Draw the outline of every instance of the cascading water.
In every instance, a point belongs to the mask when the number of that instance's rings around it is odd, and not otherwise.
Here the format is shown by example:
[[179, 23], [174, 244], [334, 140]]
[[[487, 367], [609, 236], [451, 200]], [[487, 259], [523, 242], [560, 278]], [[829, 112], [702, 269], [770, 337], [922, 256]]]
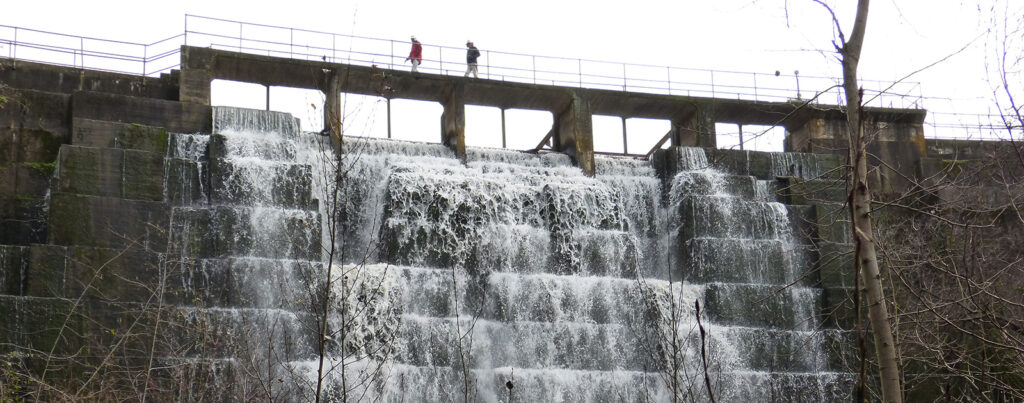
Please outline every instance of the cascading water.
[[[225, 278], [238, 296], [221, 302], [237, 315], [260, 316], [279, 327], [278, 334], [245, 344], [282, 353], [268, 366], [292, 376], [292, 398], [305, 399], [302, 389], [315, 385], [317, 372], [315, 311], [305, 296], [325, 282], [328, 262], [334, 262], [327, 362], [328, 396], [403, 401], [673, 401], [708, 400], [705, 370], [718, 400], [841, 400], [847, 393], [845, 374], [830, 371], [823, 339], [834, 336], [815, 329], [821, 293], [802, 280], [805, 248], [792, 232], [787, 207], [774, 201], [774, 191], [766, 181], [711, 171], [701, 149], [685, 149], [682, 170], [666, 190], [648, 161], [598, 157], [596, 177], [585, 177], [564, 155], [471, 149], [464, 165], [444, 146], [347, 137], [341, 161], [333, 160], [323, 137], [301, 133], [287, 114], [215, 107], [215, 133], [207, 143], [194, 136], [178, 136], [175, 157], [207, 178], [199, 192], [188, 190], [167, 197], [175, 202], [172, 236], [192, 290]], [[701, 340], [693, 301], [700, 300], [707, 342]], [[334, 203], [332, 184], [341, 183]]]

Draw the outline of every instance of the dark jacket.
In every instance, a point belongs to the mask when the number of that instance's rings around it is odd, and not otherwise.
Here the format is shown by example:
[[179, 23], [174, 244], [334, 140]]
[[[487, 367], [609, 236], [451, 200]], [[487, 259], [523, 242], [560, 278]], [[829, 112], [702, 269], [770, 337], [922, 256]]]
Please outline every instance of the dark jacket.
[[471, 64], [475, 64], [476, 63], [478, 58], [481, 54], [479, 50], [474, 46], [472, 46], [468, 48], [467, 53], [467, 63]]

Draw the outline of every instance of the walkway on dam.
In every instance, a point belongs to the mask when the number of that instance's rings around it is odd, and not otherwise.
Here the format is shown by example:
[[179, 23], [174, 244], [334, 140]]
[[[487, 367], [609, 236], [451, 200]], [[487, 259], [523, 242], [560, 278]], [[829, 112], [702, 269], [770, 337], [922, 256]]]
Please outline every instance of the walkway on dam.
[[[786, 72], [763, 73], [710, 70], [636, 64], [512, 53], [484, 49], [480, 65], [481, 78], [453, 87], [462, 104], [545, 110], [560, 114], [573, 94], [587, 100], [590, 114], [671, 120], [674, 131], [686, 126], [712, 138], [702, 140], [689, 135], [673, 139], [670, 132], [663, 140], [685, 145], [713, 146], [713, 123], [783, 125], [789, 130], [798, 129], [790, 103], [812, 98], [812, 106], [843, 102], [836, 77], [800, 76]], [[447, 102], [445, 78], [458, 83], [465, 69], [465, 48], [424, 44], [423, 83], [409, 82], [402, 63], [409, 46], [406, 42], [186, 15], [184, 32], [152, 43], [135, 43], [69, 35], [18, 27], [0, 26], [0, 52], [6, 49], [8, 58], [93, 69], [155, 76], [183, 68], [183, 49], [202, 48], [252, 56], [260, 55], [279, 61], [290, 60], [313, 65], [326, 62], [337, 66], [350, 65], [349, 74], [386, 78], [392, 82], [379, 82], [362, 87], [349, 80], [344, 91], [382, 97]], [[887, 106], [899, 110], [918, 109], [923, 98], [918, 82], [897, 83], [863, 80], [871, 106]], [[938, 114], [929, 116], [928, 129], [955, 129], [974, 137], [978, 131], [1002, 129], [997, 116]], [[252, 72], [240, 72], [213, 78], [283, 86], [311, 78], [294, 78], [277, 81], [258, 77], [240, 78]], [[714, 105], [714, 116], [698, 126], [696, 112], [700, 105]], [[306, 83], [296, 87], [325, 90], [324, 83]], [[658, 95], [672, 98], [677, 105], [665, 101]], [[631, 146], [630, 152], [644, 152]]]

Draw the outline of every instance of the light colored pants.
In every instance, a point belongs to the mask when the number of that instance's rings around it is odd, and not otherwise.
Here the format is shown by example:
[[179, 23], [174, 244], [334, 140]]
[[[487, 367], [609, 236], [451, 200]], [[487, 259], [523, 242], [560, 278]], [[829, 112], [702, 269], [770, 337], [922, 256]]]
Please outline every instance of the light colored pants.
[[478, 78], [478, 64], [476, 63], [469, 63], [467, 67], [467, 70], [464, 76], [464, 77], [468, 77], [472, 72], [472, 74], [474, 78]]
[[417, 66], [422, 62], [420, 60], [412, 59], [410, 60], [412, 65], [411, 70], [411, 72], [418, 72]]

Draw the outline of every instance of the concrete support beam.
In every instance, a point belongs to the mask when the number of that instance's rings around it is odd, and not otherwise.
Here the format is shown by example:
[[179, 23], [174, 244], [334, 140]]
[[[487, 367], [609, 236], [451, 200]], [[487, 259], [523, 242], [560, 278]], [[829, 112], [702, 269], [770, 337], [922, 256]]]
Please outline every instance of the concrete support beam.
[[672, 121], [672, 128], [675, 132], [673, 139], [673, 146], [702, 147], [715, 148], [717, 144], [715, 126], [716, 121], [715, 116], [715, 108], [713, 104], [697, 104], [695, 111], [686, 118]]
[[194, 48], [186, 46], [182, 46], [181, 51], [181, 70], [179, 94], [179, 102], [192, 103], [203, 105], [210, 105], [211, 83], [214, 78], [212, 70], [213, 68], [214, 55], [209, 53], [197, 52], [192, 51]]
[[325, 78], [325, 89], [323, 90], [325, 95], [324, 110], [324, 129], [328, 131], [335, 151], [340, 154], [342, 141], [341, 112], [341, 81], [339, 75], [332, 72], [327, 74]]
[[450, 84], [446, 89], [443, 97], [442, 130], [442, 143], [452, 149], [461, 162], [466, 162], [465, 123], [465, 87], [463, 81], [457, 81]]
[[573, 161], [586, 175], [591, 176], [595, 174], [593, 139], [592, 116], [589, 101], [577, 92], [572, 91], [567, 108], [556, 115], [555, 150], [568, 154]]

